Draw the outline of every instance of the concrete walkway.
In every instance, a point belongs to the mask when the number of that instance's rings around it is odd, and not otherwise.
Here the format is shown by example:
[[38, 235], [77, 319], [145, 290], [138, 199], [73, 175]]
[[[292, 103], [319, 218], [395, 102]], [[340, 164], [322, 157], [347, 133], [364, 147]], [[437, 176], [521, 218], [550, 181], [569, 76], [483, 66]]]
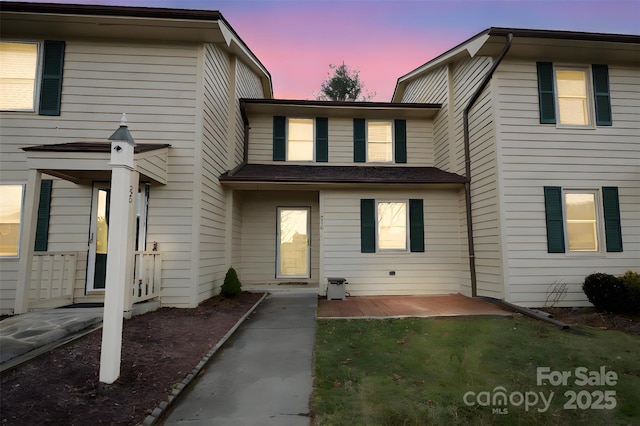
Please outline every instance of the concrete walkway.
[[229, 341], [213, 357], [201, 376], [193, 382], [189, 388], [177, 398], [163, 424], [168, 425], [241, 425], [245, 426], [260, 425], [309, 425], [309, 401], [313, 384], [313, 354], [315, 338], [317, 295], [300, 293], [275, 293], [269, 295], [256, 310], [240, 327]]

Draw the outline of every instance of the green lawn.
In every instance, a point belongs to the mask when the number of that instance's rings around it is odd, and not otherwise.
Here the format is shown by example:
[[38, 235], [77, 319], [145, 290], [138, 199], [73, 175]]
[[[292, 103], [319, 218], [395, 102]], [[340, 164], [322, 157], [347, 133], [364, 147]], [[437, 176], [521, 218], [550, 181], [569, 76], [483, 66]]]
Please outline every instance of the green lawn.
[[[589, 425], [640, 425], [640, 337], [619, 332], [580, 328], [573, 332], [563, 331], [550, 324], [526, 318], [515, 318], [351, 320], [318, 320], [315, 360], [315, 384], [311, 405], [316, 425]], [[538, 385], [538, 374], [543, 382]]]

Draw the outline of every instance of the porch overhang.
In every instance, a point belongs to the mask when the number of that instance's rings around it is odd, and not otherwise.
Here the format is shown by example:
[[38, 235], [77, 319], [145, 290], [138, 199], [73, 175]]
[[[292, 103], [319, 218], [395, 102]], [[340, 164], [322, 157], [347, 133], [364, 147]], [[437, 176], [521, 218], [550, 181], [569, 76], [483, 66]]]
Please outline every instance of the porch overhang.
[[294, 189], [347, 188], [364, 187], [368, 188], [408, 186], [413, 187], [459, 187], [468, 181], [465, 177], [433, 167], [385, 166], [336, 166], [302, 165], [248, 164], [231, 174], [227, 171], [219, 179], [223, 186], [231, 189], [252, 190], [285, 189]]
[[[74, 142], [70, 143], [41, 145], [21, 148], [26, 153], [28, 169], [38, 170], [46, 174], [78, 184], [89, 184], [94, 181], [109, 181], [111, 176], [110, 155], [111, 144], [103, 142]], [[163, 185], [167, 184], [167, 160], [170, 144], [137, 144], [134, 150], [134, 163], [136, 171], [140, 173], [140, 181]]]

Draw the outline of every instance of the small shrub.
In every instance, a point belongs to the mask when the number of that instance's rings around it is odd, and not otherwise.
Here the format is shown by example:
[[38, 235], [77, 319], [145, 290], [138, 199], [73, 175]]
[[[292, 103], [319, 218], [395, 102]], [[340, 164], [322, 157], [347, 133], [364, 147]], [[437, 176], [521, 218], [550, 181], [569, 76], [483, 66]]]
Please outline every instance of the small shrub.
[[617, 312], [624, 308], [625, 304], [625, 295], [626, 291], [621, 279], [613, 275], [602, 273], [593, 273], [585, 278], [583, 285], [583, 289], [589, 301], [599, 310]]
[[625, 303], [625, 307], [627, 312], [636, 313], [640, 313], [640, 274], [634, 271], [628, 270], [625, 274], [620, 277], [626, 292]]
[[241, 283], [235, 270], [232, 266], [227, 272], [220, 292], [221, 296], [226, 297], [237, 297], [241, 292]]

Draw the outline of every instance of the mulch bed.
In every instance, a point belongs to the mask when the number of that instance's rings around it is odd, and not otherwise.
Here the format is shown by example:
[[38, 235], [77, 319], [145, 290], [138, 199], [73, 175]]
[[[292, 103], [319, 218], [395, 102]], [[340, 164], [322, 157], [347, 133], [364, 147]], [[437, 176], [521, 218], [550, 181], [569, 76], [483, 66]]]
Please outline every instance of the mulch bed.
[[2, 375], [0, 383], [0, 417], [2, 425], [85, 425], [89, 424], [134, 425], [143, 421], [161, 401], [167, 401], [173, 386], [181, 381], [260, 298], [263, 294], [243, 292], [237, 299], [227, 299], [217, 296], [207, 300], [195, 309], [164, 308], [124, 321], [121, 374], [115, 383], [108, 385], [98, 382], [102, 332], [98, 330], [66, 346], [55, 349], [21, 366]]
[[555, 308], [546, 308], [540, 309], [551, 314], [552, 314], [554, 319], [564, 322], [570, 325], [576, 325], [580, 324], [595, 328], [602, 329], [618, 330], [629, 334], [640, 335], [640, 314], [618, 314], [606, 312], [600, 312], [592, 308]]

